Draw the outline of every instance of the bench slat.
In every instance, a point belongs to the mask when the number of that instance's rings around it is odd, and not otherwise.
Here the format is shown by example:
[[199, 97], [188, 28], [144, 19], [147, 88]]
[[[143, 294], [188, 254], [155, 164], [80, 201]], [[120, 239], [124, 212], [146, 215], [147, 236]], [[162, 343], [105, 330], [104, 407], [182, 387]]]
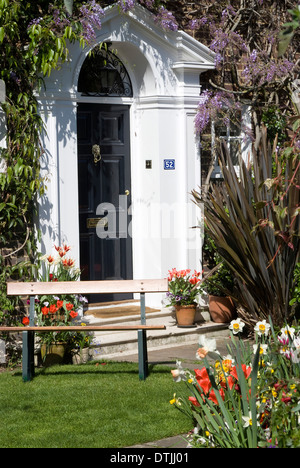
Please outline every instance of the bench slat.
[[107, 325], [103, 326], [39, 326], [13, 327], [8, 327], [0, 326], [0, 332], [25, 332], [29, 331], [40, 332], [45, 332], [49, 331], [53, 332], [60, 331], [78, 331], [82, 332], [93, 331], [102, 331], [133, 330], [159, 330], [166, 329], [165, 325], [127, 325], [114, 326]]
[[7, 296], [16, 295], [26, 295], [79, 294], [86, 295], [90, 294], [123, 293], [151, 293], [168, 292], [168, 279], [146, 280], [96, 281], [52, 282], [11, 282], [7, 283]]

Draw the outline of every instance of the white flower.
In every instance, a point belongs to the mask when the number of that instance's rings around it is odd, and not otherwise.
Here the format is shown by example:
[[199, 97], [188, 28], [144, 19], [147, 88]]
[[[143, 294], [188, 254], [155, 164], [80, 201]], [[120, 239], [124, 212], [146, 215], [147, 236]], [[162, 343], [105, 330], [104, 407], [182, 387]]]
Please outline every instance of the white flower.
[[176, 361], [176, 363], [177, 369], [170, 370], [173, 378], [175, 382], [180, 382], [181, 380], [186, 381], [187, 379], [186, 373], [184, 369], [183, 369], [181, 365], [181, 361]]
[[295, 338], [294, 339], [292, 345], [291, 358], [292, 362], [296, 364], [300, 362], [300, 337], [298, 336]]
[[214, 339], [207, 339], [205, 335], [201, 335], [199, 339], [199, 347], [196, 353], [196, 358], [201, 360], [202, 359], [210, 352], [212, 352], [216, 351], [216, 340]]
[[245, 417], [247, 416], [242, 416], [242, 418], [244, 422], [243, 427], [245, 427], [245, 428], [250, 426], [251, 424], [252, 426], [252, 417], [250, 412], [249, 415], [250, 416]]
[[[298, 426], [300, 423], [300, 411], [296, 411], [296, 414], [298, 414]], [[300, 404], [300, 399], [297, 404], [298, 407]]]
[[[242, 416], [242, 418], [244, 422], [243, 427], [245, 428], [253, 425], [252, 415], [250, 411], [248, 416]], [[257, 423], [258, 425], [258, 422]]]
[[257, 323], [254, 329], [257, 332], [258, 336], [262, 336], [263, 335], [267, 336], [269, 332], [270, 328], [270, 324], [267, 323], [266, 320], [262, 320], [264, 321], [257, 322]]
[[268, 345], [266, 344], [258, 344], [260, 345], [254, 344], [253, 347], [254, 354], [256, 354], [258, 346], [260, 346], [260, 350], [259, 354], [262, 355], [267, 353]]
[[245, 325], [245, 323], [240, 320], [242, 319], [238, 318], [235, 320], [231, 321], [230, 325], [229, 326], [229, 330], [230, 328], [233, 332], [233, 334], [237, 334], [242, 332], [243, 328]]
[[280, 331], [282, 335], [286, 336], [288, 338], [290, 337], [292, 339], [294, 338], [295, 330], [295, 328], [293, 327], [289, 327], [287, 324], [287, 326], [283, 328], [282, 327]]

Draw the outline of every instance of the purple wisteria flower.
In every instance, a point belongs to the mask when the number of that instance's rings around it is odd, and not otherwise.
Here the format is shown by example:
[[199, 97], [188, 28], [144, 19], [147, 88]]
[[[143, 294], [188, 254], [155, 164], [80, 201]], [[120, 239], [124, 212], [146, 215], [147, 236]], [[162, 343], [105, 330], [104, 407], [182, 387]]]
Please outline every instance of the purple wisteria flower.
[[155, 5], [155, 0], [140, 0], [140, 3], [150, 9], [154, 7]]
[[244, 63], [245, 66], [241, 75], [243, 78], [246, 84], [250, 86], [255, 85], [261, 85], [265, 83], [270, 83], [281, 79], [288, 75], [294, 68], [294, 64], [286, 59], [274, 60], [270, 60], [269, 56], [263, 51], [259, 52], [255, 48], [245, 60]]
[[19, 85], [21, 81], [20, 82], [20, 77], [19, 79], [17, 75], [14, 71], [10, 71], [10, 77], [15, 83]]
[[124, 13], [126, 13], [134, 7], [136, 3], [136, 0], [118, 0], [118, 4], [121, 8]]
[[195, 30], [198, 29], [199, 25], [199, 20], [195, 19], [191, 20], [190, 20], [188, 24], [188, 28], [191, 30]]
[[96, 38], [95, 29], [101, 29], [101, 19], [104, 15], [104, 11], [100, 5], [94, 0], [91, 0], [80, 8], [80, 13], [82, 17], [80, 18], [80, 22], [82, 26], [83, 30], [83, 36], [86, 42], [90, 43]]
[[68, 18], [64, 17], [59, 9], [54, 9], [52, 13], [53, 15], [54, 23], [56, 31], [57, 30], [61, 30], [63, 29], [70, 24], [70, 22]]
[[210, 27], [210, 32], [213, 38], [214, 38], [210, 44], [209, 48], [216, 53], [215, 59], [215, 63], [216, 69], [219, 69], [224, 60], [224, 56], [225, 56], [228, 49], [233, 49], [236, 56], [240, 55], [248, 51], [247, 46], [241, 35], [233, 31], [226, 32], [221, 28], [217, 28], [212, 24]]
[[161, 6], [155, 19], [156, 23], [160, 24], [163, 29], [171, 31], [177, 31], [178, 29], [178, 25], [175, 18], [173, 14], [165, 8], [166, 7]]
[[40, 18], [36, 18], [32, 20], [31, 20], [27, 27], [28, 30], [32, 25], [36, 25], [40, 24], [43, 20], [43, 17], [38, 17]]
[[195, 126], [197, 134], [201, 134], [206, 129], [210, 122], [217, 119], [222, 121], [226, 126], [229, 125], [230, 119], [230, 115], [241, 110], [241, 106], [239, 102], [234, 101], [234, 100], [230, 94], [222, 91], [214, 92], [206, 90], [202, 93], [200, 102], [199, 103], [195, 120]]

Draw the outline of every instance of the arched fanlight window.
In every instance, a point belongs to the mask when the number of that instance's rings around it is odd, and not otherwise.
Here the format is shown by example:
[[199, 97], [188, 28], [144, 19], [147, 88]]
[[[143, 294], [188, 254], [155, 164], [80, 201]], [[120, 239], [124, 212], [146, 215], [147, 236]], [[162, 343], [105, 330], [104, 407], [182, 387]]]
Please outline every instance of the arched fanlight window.
[[109, 50], [111, 43], [105, 43], [94, 48], [84, 62], [81, 69], [78, 82], [78, 90], [82, 95], [89, 96], [111, 96], [120, 97], [124, 96], [129, 97], [133, 96], [131, 81], [126, 69], [123, 64], [117, 56]]

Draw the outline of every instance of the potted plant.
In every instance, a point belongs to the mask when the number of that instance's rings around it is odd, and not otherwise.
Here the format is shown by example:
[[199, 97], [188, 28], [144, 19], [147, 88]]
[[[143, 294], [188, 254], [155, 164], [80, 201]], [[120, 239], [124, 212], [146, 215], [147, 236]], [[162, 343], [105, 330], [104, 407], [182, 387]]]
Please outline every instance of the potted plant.
[[[61, 295], [60, 297], [48, 295], [43, 295], [36, 302], [35, 308], [36, 316], [36, 324], [39, 326], [64, 326], [67, 330], [60, 332], [42, 332], [37, 334], [41, 347], [41, 356], [45, 365], [62, 362], [67, 351], [74, 347], [74, 342], [78, 342], [83, 337], [76, 338], [72, 332], [68, 331], [68, 328], [79, 315], [79, 311], [86, 299], [76, 295]], [[46, 255], [41, 258], [43, 274], [39, 277], [41, 281], [74, 281], [78, 279], [81, 271], [75, 267], [75, 261], [66, 255], [71, 248], [65, 245], [62, 247], [55, 247], [57, 254], [56, 259], [51, 255]]]
[[197, 303], [196, 300], [200, 292], [201, 278], [200, 280], [201, 273], [195, 271], [192, 275], [190, 269], [184, 270], [177, 270], [174, 268], [168, 272], [169, 290], [167, 294], [167, 298], [169, 302], [169, 306], [173, 306], [175, 307], [177, 323], [178, 327], [191, 327], [195, 326], [194, 323]]
[[72, 337], [68, 342], [69, 346], [70, 354], [73, 364], [77, 364], [86, 363], [90, 357], [89, 350], [93, 337], [91, 332], [84, 331], [84, 327], [86, 324], [82, 319], [77, 321], [76, 325], [80, 325], [83, 327], [83, 331], [74, 333]]
[[217, 323], [229, 323], [236, 315], [236, 308], [230, 296], [232, 295], [234, 284], [234, 279], [230, 270], [218, 253], [214, 241], [209, 234], [207, 229], [205, 229], [204, 236], [204, 244], [203, 249], [204, 259], [207, 265], [211, 270], [203, 280], [202, 288], [208, 295], [210, 316], [213, 321]]
[[213, 275], [209, 276], [203, 280], [202, 288], [209, 295], [209, 312], [212, 320], [217, 323], [229, 323], [236, 315], [236, 307], [230, 296], [234, 286], [234, 280], [230, 270], [224, 261], [217, 266], [216, 271]]

